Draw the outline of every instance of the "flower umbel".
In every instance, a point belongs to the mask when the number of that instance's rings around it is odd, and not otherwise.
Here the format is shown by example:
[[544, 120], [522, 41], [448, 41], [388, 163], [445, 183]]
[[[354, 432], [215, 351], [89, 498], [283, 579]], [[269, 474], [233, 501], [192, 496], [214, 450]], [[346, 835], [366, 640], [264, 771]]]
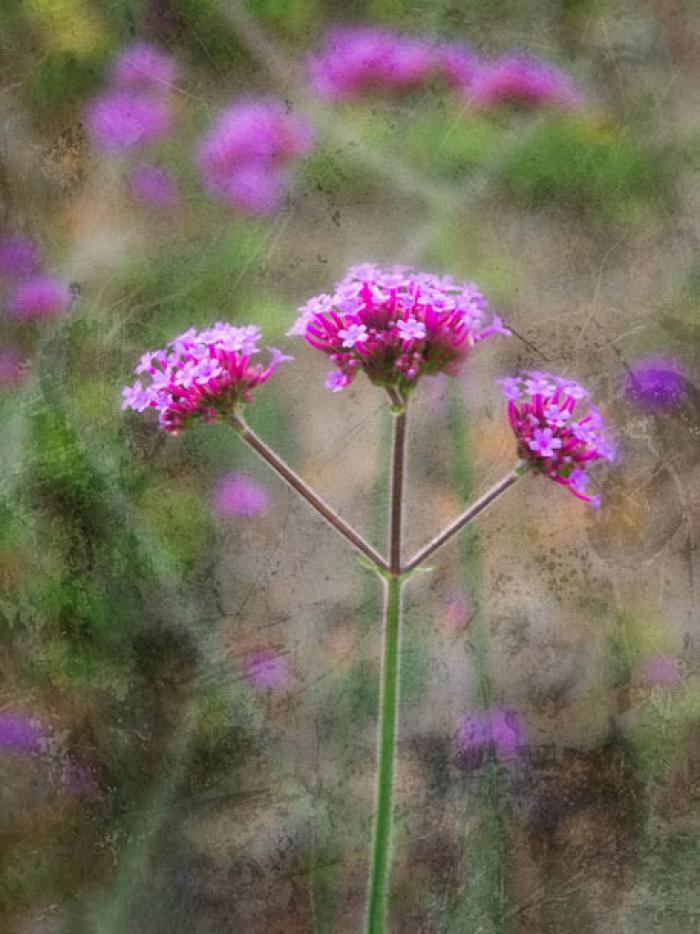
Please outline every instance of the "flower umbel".
[[328, 355], [335, 367], [327, 379], [327, 387], [335, 392], [349, 385], [359, 370], [363, 370], [374, 384], [397, 392], [401, 398], [406, 399], [420, 377], [444, 372], [455, 375], [475, 344], [494, 334], [511, 334], [496, 315], [485, 325], [487, 302], [474, 283], [456, 284], [452, 278], [417, 272], [409, 267], [399, 266], [382, 269], [372, 263], [350, 268], [344, 279], [336, 285], [333, 295], [319, 295], [299, 309], [300, 315], [288, 334], [304, 337], [308, 344]]
[[275, 348], [268, 348], [273, 356], [267, 367], [250, 361], [258, 351], [259, 329], [253, 325], [238, 327], [219, 322], [214, 327], [198, 332], [193, 327], [169, 343], [168, 348], [145, 353], [134, 373], [151, 380], [145, 384], [141, 378], [123, 390], [122, 410], [130, 408], [139, 412], [152, 408], [158, 410], [160, 427], [175, 435], [199, 418], [208, 423], [215, 421], [219, 416], [235, 414], [241, 404], [252, 402], [252, 391], [271, 377], [281, 361], [292, 360]]
[[589, 493], [587, 467], [593, 461], [601, 459], [614, 460], [614, 450], [607, 437], [603, 419], [596, 407], [589, 403], [586, 409], [581, 408], [590, 397], [590, 392], [574, 381], [535, 371], [525, 371], [518, 376], [500, 380], [508, 405], [509, 420], [517, 438], [519, 454], [529, 465], [561, 485], [568, 487], [575, 496], [598, 507], [601, 499]]

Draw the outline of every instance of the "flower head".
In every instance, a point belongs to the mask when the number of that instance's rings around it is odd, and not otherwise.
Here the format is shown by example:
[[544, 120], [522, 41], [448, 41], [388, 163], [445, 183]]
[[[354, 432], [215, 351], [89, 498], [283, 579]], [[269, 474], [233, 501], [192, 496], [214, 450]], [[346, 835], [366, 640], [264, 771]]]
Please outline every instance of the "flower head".
[[638, 408], [649, 411], [667, 412], [681, 405], [687, 398], [689, 385], [680, 364], [671, 358], [652, 356], [637, 361], [633, 363], [624, 381], [624, 392], [627, 399]]
[[371, 89], [393, 92], [403, 91], [416, 87], [430, 76], [435, 66], [434, 50], [427, 41], [415, 37], [403, 36], [381, 27], [337, 27], [329, 31], [321, 48], [309, 61], [309, 70], [313, 86], [317, 93], [329, 99], [352, 99]]
[[200, 332], [192, 328], [169, 343], [168, 348], [145, 353], [133, 372], [151, 380], [145, 384], [141, 378], [123, 390], [122, 408], [141, 412], [151, 408], [158, 411], [160, 427], [175, 435], [199, 418], [208, 423], [213, 422], [221, 415], [233, 415], [240, 405], [251, 402], [253, 390], [272, 376], [281, 361], [292, 360], [275, 348], [269, 348], [272, 356], [268, 366], [253, 363], [252, 358], [258, 351], [259, 329], [254, 325], [237, 327], [222, 322]]
[[150, 95], [119, 91], [111, 91], [92, 101], [87, 110], [86, 119], [89, 132], [95, 145], [105, 152], [123, 152], [148, 146], [161, 140], [169, 132], [171, 120], [170, 108], [164, 99]]
[[129, 183], [132, 194], [137, 201], [161, 211], [171, 212], [178, 207], [180, 196], [177, 183], [171, 174], [165, 169], [155, 164], [144, 163], [135, 167], [129, 175]]
[[35, 274], [39, 269], [41, 262], [41, 252], [35, 241], [30, 238], [21, 236], [12, 236], [0, 239], [0, 276], [12, 280], [19, 280]]
[[15, 287], [10, 296], [9, 303], [10, 309], [15, 316], [26, 320], [54, 317], [64, 313], [69, 310], [72, 300], [70, 288], [64, 280], [52, 275], [39, 275], [25, 280]]
[[230, 107], [221, 115], [200, 145], [197, 160], [204, 186], [211, 194], [243, 212], [256, 213], [270, 213], [279, 205], [287, 186], [287, 179], [280, 171], [280, 166], [304, 156], [310, 151], [313, 139], [311, 129], [305, 120], [288, 112], [281, 101], [265, 98], [238, 103]]
[[510, 53], [483, 65], [475, 71], [467, 90], [468, 100], [477, 108], [490, 108], [502, 105], [514, 105], [522, 107], [551, 107], [563, 109], [571, 109], [581, 105], [583, 97], [564, 72], [535, 58], [516, 53]]
[[252, 518], [266, 513], [270, 509], [271, 499], [268, 489], [244, 474], [234, 472], [226, 475], [220, 482], [215, 492], [213, 503], [214, 510], [220, 517], [237, 517]]
[[500, 380], [508, 405], [509, 420], [517, 438], [520, 456], [533, 468], [570, 489], [575, 496], [598, 507], [600, 498], [588, 492], [587, 466], [593, 461], [601, 459], [614, 461], [614, 451], [607, 437], [602, 417], [594, 405], [584, 406], [590, 395], [587, 390], [574, 381], [539, 372], [525, 371], [517, 377], [510, 377]]
[[518, 713], [512, 710], [499, 707], [495, 707], [488, 710], [467, 714], [455, 735], [455, 756], [457, 764], [466, 771], [472, 771], [480, 767], [487, 758], [492, 758], [501, 763], [510, 763], [521, 758], [527, 745], [526, 731], [522, 720]]
[[468, 89], [482, 66], [480, 60], [468, 47], [455, 43], [447, 43], [436, 50], [437, 67], [445, 83], [458, 89]]
[[113, 62], [110, 73], [110, 83], [113, 88], [123, 91], [155, 91], [166, 92], [174, 83], [177, 77], [177, 64], [173, 58], [149, 43], [138, 42], [124, 48]]
[[335, 366], [326, 384], [334, 392], [349, 386], [358, 371], [363, 370], [374, 384], [396, 391], [404, 399], [421, 376], [445, 372], [455, 375], [475, 344], [496, 333], [510, 334], [498, 317], [493, 317], [489, 326], [485, 325], [486, 301], [473, 283], [457, 284], [450, 278], [417, 272], [408, 267], [398, 266], [382, 269], [372, 263], [350, 268], [344, 279], [336, 285], [334, 294], [316, 296], [300, 309], [300, 315], [288, 334], [302, 336], [313, 347], [325, 353]]

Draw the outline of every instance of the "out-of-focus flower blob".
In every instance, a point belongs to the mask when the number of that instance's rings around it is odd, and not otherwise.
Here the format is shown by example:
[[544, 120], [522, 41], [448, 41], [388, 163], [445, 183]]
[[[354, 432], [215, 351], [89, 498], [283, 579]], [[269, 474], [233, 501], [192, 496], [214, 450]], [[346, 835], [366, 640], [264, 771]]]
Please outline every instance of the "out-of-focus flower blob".
[[648, 411], [668, 412], [683, 404], [687, 400], [689, 384], [678, 362], [668, 357], [653, 356], [641, 359], [632, 364], [624, 381], [624, 393], [629, 402], [641, 409]]
[[41, 252], [35, 241], [28, 237], [18, 236], [13, 236], [0, 239], [0, 276], [12, 280], [20, 280], [37, 273], [41, 263]]
[[178, 207], [180, 200], [180, 195], [177, 183], [173, 177], [166, 169], [154, 164], [145, 163], [137, 166], [132, 170], [129, 176], [129, 184], [132, 194], [137, 201], [160, 211], [171, 212]]
[[569, 77], [562, 71], [537, 59], [518, 53], [509, 53], [477, 69], [468, 87], [468, 100], [475, 107], [485, 109], [505, 105], [510, 105], [529, 108], [536, 107], [551, 107], [566, 110], [576, 108], [582, 104], [583, 98]]
[[107, 93], [93, 100], [87, 110], [86, 119], [89, 132], [94, 144], [104, 152], [115, 153], [143, 148], [158, 142], [168, 133], [171, 123], [170, 107], [166, 101], [155, 96], [118, 91]]
[[502, 764], [511, 764], [523, 757], [527, 744], [527, 735], [522, 719], [518, 713], [513, 710], [497, 707], [485, 711], [473, 712], [465, 717], [455, 735], [454, 742], [456, 764], [466, 771], [472, 771], [479, 768], [489, 756]]
[[284, 691], [290, 684], [290, 674], [289, 665], [286, 657], [274, 649], [262, 648], [250, 652], [246, 658], [244, 667], [246, 676], [252, 686], [261, 691]]
[[123, 49], [113, 63], [110, 72], [110, 83], [113, 88], [123, 91], [154, 91], [163, 93], [167, 92], [176, 80], [178, 71], [177, 64], [173, 58], [149, 43], [137, 42]]
[[72, 295], [68, 284], [61, 278], [51, 275], [40, 275], [25, 280], [15, 287], [10, 296], [9, 303], [11, 312], [20, 319], [29, 320], [56, 317], [68, 311], [72, 302]]
[[213, 508], [220, 517], [237, 517], [252, 518], [265, 514], [270, 508], [271, 498], [267, 488], [245, 474], [235, 472], [224, 476], [218, 485], [213, 498]]
[[224, 111], [200, 144], [197, 160], [204, 186], [213, 195], [243, 213], [270, 213], [278, 207], [286, 190], [288, 180], [279, 170], [280, 166], [300, 158], [310, 151], [313, 140], [311, 128], [305, 120], [288, 112], [283, 103], [273, 99], [264, 98], [240, 102]]

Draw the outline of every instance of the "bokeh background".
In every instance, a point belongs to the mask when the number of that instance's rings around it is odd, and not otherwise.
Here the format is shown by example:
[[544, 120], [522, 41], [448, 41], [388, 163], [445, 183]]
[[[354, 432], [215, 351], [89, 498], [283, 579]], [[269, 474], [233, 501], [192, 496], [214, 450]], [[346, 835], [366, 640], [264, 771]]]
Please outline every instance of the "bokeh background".
[[[333, 286], [352, 262], [403, 263], [476, 281], [515, 333], [482, 346], [462, 379], [424, 381], [411, 410], [407, 548], [416, 548], [514, 464], [515, 452], [496, 379], [522, 366], [564, 373], [591, 387], [618, 440], [620, 461], [600, 475], [604, 505], [599, 513], [542, 478], [524, 479], [407, 587], [390, 930], [486, 934], [687, 934], [700, 929], [700, 734], [699, 619], [700, 395], [694, 384], [700, 347], [699, 12], [680, 0], [348, 0], [3, 0], [0, 23], [0, 223], [5, 234], [31, 234], [42, 246], [46, 264], [72, 285], [72, 310], [51, 322], [20, 324], [4, 307], [0, 333], [22, 364], [2, 376], [0, 466], [0, 927], [13, 934], [173, 934], [351, 932], [362, 926], [372, 812], [381, 606], [375, 577], [221, 425], [200, 426], [172, 439], [148, 417], [120, 410], [120, 393], [141, 353], [187, 328], [225, 320], [262, 325], [265, 339], [297, 357], [258, 392], [249, 422], [378, 546], [383, 547], [390, 415], [382, 395], [361, 380], [339, 395], [324, 389], [325, 360], [286, 333], [300, 304]], [[473, 112], [435, 82], [400, 97], [375, 94], [345, 104], [318, 100], [305, 77], [303, 61], [334, 23], [378, 24], [433, 40], [465, 42], [486, 56], [517, 48], [559, 65], [586, 96], [578, 110]], [[222, 107], [245, 95], [274, 95], [315, 125], [316, 139], [278, 212], [261, 218], [231, 212], [204, 193], [193, 160], [196, 144]], [[129, 160], [91, 146], [84, 109], [103, 90], [112, 56], [136, 38], [155, 42], [179, 61], [173, 130], [155, 154], [179, 181], [180, 201], [166, 210], [135, 200], [126, 180]], [[495, 708], [518, 714], [518, 755], [502, 757], [494, 747], [459, 756], [459, 729], [469, 714]], [[668, 405], [631, 398], [625, 388], [638, 361], [654, 354], [672, 362], [682, 390]]]

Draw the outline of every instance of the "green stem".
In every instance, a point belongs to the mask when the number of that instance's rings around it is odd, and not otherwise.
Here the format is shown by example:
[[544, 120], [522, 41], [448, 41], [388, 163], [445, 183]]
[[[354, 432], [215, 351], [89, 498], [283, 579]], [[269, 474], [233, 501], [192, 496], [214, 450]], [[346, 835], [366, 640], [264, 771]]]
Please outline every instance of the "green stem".
[[379, 720], [377, 790], [366, 930], [368, 934], [380, 934], [384, 931], [389, 878], [395, 761], [399, 690], [400, 629], [402, 602], [402, 579], [398, 577], [387, 577], [385, 583], [384, 635], [381, 674]]

